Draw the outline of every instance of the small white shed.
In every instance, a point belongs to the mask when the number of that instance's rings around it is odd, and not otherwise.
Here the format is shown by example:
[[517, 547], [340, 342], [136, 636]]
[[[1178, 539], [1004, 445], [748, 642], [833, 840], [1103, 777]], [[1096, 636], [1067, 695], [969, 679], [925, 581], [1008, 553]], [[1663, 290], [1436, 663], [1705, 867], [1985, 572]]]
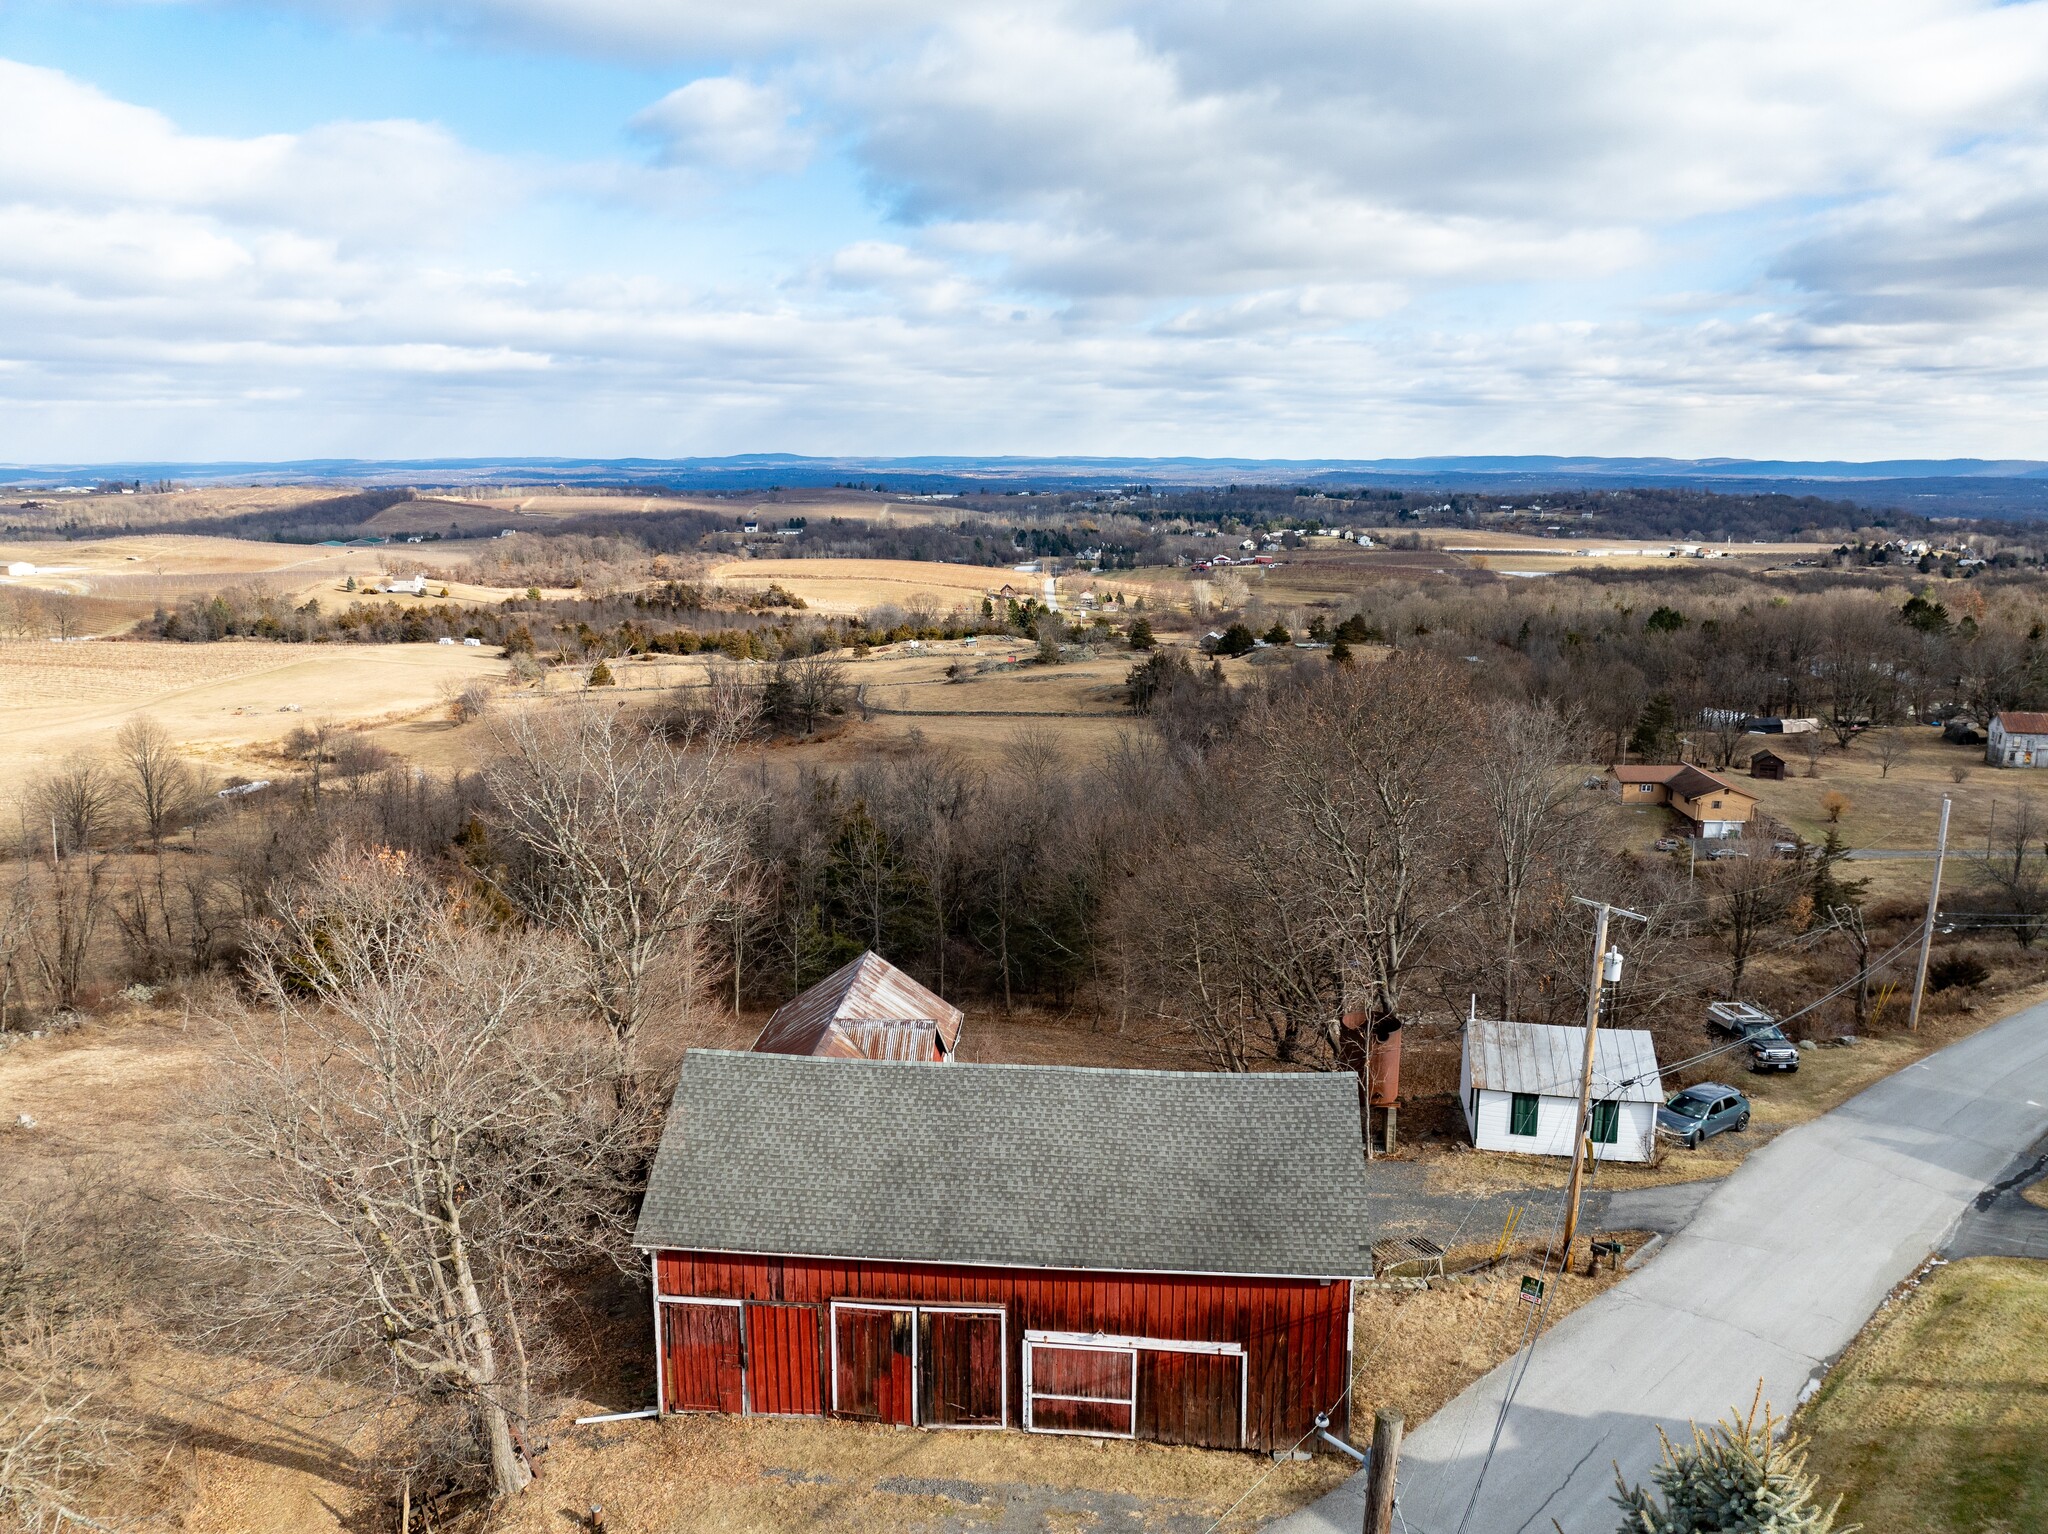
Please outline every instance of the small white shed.
[[[1465, 1027], [1461, 1064], [1460, 1097], [1474, 1146], [1479, 1149], [1562, 1156], [1571, 1156], [1585, 1042], [1584, 1028], [1474, 1018]], [[1647, 1031], [1603, 1028], [1596, 1033], [1591, 1136], [1595, 1159], [1646, 1162], [1654, 1157], [1656, 1117], [1664, 1096], [1651, 1036]]]

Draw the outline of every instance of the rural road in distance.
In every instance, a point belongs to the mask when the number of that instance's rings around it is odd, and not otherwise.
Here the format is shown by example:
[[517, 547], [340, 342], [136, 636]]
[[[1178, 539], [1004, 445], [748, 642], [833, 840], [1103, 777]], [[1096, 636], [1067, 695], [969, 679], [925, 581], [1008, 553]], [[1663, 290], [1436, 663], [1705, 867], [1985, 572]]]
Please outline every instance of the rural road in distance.
[[[1561, 1321], [1537, 1342], [1469, 1519], [1466, 1512], [1515, 1360], [1494, 1370], [1432, 1416], [1403, 1445], [1397, 1503], [1409, 1534], [1549, 1534], [1554, 1518], [1566, 1534], [1611, 1534], [1620, 1516], [1612, 1501], [1615, 1463], [1632, 1482], [1646, 1483], [1660, 1456], [1657, 1427], [1684, 1442], [1690, 1421], [1710, 1422], [1749, 1404], [1758, 1387], [1777, 1412], [1788, 1413], [1820, 1366], [1849, 1343], [1892, 1288], [1936, 1249], [1973, 1199], [2048, 1128], [2048, 1004], [2022, 1011], [1875, 1084], [1828, 1114], [1783, 1134], [1749, 1158], [1643, 1269]], [[1364, 1478], [1358, 1475], [1310, 1507], [1267, 1526], [1266, 1534], [1351, 1534], [1362, 1525]]]

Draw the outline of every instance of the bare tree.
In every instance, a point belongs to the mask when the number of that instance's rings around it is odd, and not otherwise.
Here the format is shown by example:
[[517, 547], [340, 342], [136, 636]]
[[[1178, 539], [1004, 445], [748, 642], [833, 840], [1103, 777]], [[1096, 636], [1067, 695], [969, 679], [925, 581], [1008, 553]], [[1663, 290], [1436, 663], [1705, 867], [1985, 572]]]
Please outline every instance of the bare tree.
[[1880, 765], [1880, 777], [1887, 778], [1891, 767], [1905, 754], [1906, 738], [1904, 731], [1896, 726], [1889, 726], [1874, 732], [1870, 737], [1874, 753]]
[[567, 966], [549, 940], [476, 930], [397, 853], [339, 850], [327, 855], [306, 884], [281, 893], [278, 917], [256, 934], [249, 978], [266, 1012], [235, 1021], [210, 1128], [224, 1169], [200, 1189], [199, 1254], [209, 1271], [234, 1275], [211, 1304], [247, 1345], [292, 1368], [333, 1370], [380, 1362], [399, 1391], [426, 1402], [453, 1402], [487, 1453], [496, 1494], [515, 1494], [532, 1478], [524, 1438], [553, 1275], [624, 1235], [628, 1167], [647, 1149], [645, 1128], [618, 1112], [610, 1044], [559, 1019]]
[[2023, 948], [2030, 948], [2048, 922], [2048, 845], [2041, 844], [2045, 827], [2030, 797], [2022, 795], [2007, 820], [2000, 825], [1996, 843], [1989, 843], [1979, 862], [1987, 877], [2000, 893], [2016, 943]]
[[724, 788], [728, 746], [715, 736], [690, 749], [679, 748], [607, 707], [578, 702], [544, 714], [536, 709], [489, 722], [496, 751], [482, 769], [497, 821], [524, 855], [505, 872], [504, 888], [527, 911], [571, 936], [580, 950], [583, 993], [626, 1052], [646, 1014], [657, 969], [668, 963], [680, 984], [687, 1016], [707, 949], [701, 940], [709, 922], [730, 919], [727, 905], [746, 851], [745, 825]]
[[126, 722], [116, 736], [116, 752], [126, 771], [118, 789], [140, 822], [152, 844], [159, 844], [178, 817], [190, 812], [199, 791], [197, 779], [191, 767], [175, 752], [168, 731], [150, 716], [138, 716]]
[[47, 829], [56, 855], [80, 851], [100, 844], [112, 830], [117, 796], [116, 782], [103, 761], [86, 753], [76, 753], [30, 787], [27, 806], [36, 823], [30, 831], [37, 838]]
[[804, 735], [812, 735], [823, 718], [843, 711], [849, 691], [843, 663], [829, 654], [819, 653], [777, 663], [772, 686], [783, 689], [783, 703], [791, 722], [799, 726]]
[[1750, 834], [1722, 846], [1735, 855], [1715, 864], [1709, 879], [1711, 921], [1729, 959], [1729, 998], [1739, 998], [1748, 964], [1766, 933], [1786, 916], [1795, 894], [1785, 867], [1767, 856], [1771, 841], [1770, 827], [1753, 821]]
[[1524, 903], [1540, 860], [1585, 817], [1574, 809], [1582, 800], [1572, 766], [1573, 748], [1583, 729], [1576, 715], [1561, 715], [1548, 703], [1516, 701], [1494, 707], [1488, 717], [1488, 727], [1477, 749], [1477, 789], [1488, 833], [1487, 872], [1493, 886], [1487, 906], [1499, 940], [1499, 1017], [1515, 1018], [1515, 985]]
[[1812, 778], [1818, 776], [1818, 764], [1825, 747], [1825, 739], [1818, 730], [1807, 730], [1798, 733], [1799, 748], [1807, 763], [1806, 777]]

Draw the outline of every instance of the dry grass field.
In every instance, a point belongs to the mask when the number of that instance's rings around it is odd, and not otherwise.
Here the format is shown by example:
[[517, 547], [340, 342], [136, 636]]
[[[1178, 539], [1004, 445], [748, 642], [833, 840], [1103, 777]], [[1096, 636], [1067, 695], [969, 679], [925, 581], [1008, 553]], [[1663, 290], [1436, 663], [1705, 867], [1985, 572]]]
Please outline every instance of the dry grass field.
[[2048, 1417], [2048, 1263], [1986, 1258], [1946, 1264], [1877, 1315], [1793, 1424], [1812, 1439], [1809, 1465], [1826, 1495], [1844, 1494], [1843, 1521], [1892, 1534], [2012, 1534], [2048, 1527], [2048, 1457], [2041, 1450]]
[[712, 566], [706, 575], [713, 583], [741, 590], [763, 590], [775, 584], [804, 599], [813, 610], [832, 615], [851, 615], [887, 605], [906, 610], [925, 609], [939, 616], [962, 609], [978, 610], [983, 597], [1009, 583], [1021, 590], [1036, 593], [1039, 579], [1002, 568], [917, 561], [789, 558], [729, 560]]
[[[162, 723], [188, 755], [220, 773], [263, 775], [277, 766], [274, 744], [293, 728], [320, 718], [344, 725], [405, 721], [403, 716], [439, 711], [445, 687], [501, 677], [506, 665], [486, 650], [437, 645], [291, 646], [255, 641], [194, 645], [99, 640], [58, 644], [42, 641], [0, 641], [0, 795], [10, 794], [22, 781], [74, 751], [105, 749], [124, 721], [145, 713]], [[454, 728], [434, 719], [438, 732]]]

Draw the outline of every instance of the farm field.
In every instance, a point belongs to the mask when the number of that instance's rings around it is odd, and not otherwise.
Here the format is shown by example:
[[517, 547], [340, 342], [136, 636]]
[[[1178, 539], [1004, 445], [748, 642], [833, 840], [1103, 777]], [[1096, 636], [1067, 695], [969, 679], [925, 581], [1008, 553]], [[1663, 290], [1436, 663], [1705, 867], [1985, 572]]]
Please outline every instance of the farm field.
[[202, 645], [107, 641], [0, 641], [0, 793], [11, 793], [25, 779], [76, 750], [105, 748], [126, 720], [145, 713], [160, 721], [187, 754], [218, 772], [257, 775], [276, 764], [267, 755], [288, 731], [317, 718], [357, 725], [437, 707], [446, 687], [503, 676], [506, 666], [489, 651], [440, 645], [294, 646], [254, 641]]
[[941, 615], [963, 608], [977, 609], [985, 596], [1007, 583], [1034, 594], [1040, 589], [1040, 578], [1013, 573], [1008, 567], [956, 565], [922, 561], [789, 558], [729, 560], [713, 565], [706, 574], [711, 583], [743, 590], [764, 590], [775, 584], [804, 599], [813, 610], [842, 617], [886, 605], [904, 609], [923, 607]]
[[2040, 1452], [2048, 1418], [2048, 1263], [1982, 1257], [1943, 1266], [1873, 1320], [1793, 1425], [1812, 1438], [1809, 1466], [1828, 1495], [1845, 1494], [1842, 1521], [1891, 1534], [1981, 1534], [2039, 1528], [2048, 1523], [2048, 1459]]

